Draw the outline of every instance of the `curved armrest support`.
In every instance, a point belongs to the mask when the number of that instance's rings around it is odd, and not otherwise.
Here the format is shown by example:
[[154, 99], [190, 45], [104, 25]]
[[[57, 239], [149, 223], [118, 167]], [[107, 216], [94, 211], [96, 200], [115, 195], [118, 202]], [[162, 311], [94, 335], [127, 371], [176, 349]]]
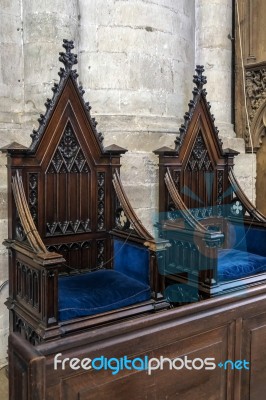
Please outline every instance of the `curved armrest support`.
[[183, 201], [177, 190], [171, 175], [171, 174], [168, 167], [165, 176], [165, 182], [169, 193], [173, 201], [175, 206], [180, 212], [183, 218], [191, 228], [196, 230], [204, 234], [208, 233], [207, 229], [194, 217]]

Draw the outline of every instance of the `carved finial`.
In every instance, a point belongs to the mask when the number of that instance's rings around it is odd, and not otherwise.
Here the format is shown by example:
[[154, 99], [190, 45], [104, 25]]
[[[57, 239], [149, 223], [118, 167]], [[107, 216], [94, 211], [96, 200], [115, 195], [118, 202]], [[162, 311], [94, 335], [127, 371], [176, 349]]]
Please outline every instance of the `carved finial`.
[[64, 69], [62, 66], [58, 73], [60, 77], [59, 83], [55, 82], [52, 88], [53, 94], [52, 99], [47, 99], [45, 103], [46, 110], [46, 114], [40, 114], [40, 117], [38, 118], [39, 126], [37, 130], [34, 129], [31, 135], [32, 141], [30, 148], [32, 150], [34, 150], [42, 135], [48, 122], [51, 117], [53, 110], [58, 99], [64, 87], [66, 81], [69, 77], [73, 78], [72, 80], [82, 99], [84, 105], [93, 130], [100, 144], [103, 148], [102, 141], [103, 143], [103, 135], [97, 132], [96, 127], [97, 123], [95, 119], [91, 118], [90, 111], [91, 107], [89, 103], [84, 101], [83, 96], [85, 92], [82, 85], [78, 85], [77, 78], [78, 78], [78, 74], [76, 69], [72, 69], [73, 65], [77, 63], [77, 55], [72, 53], [74, 46], [73, 41], [64, 39], [63, 42], [63, 46], [66, 52], [60, 52], [59, 55], [60, 55], [59, 59], [64, 65]]
[[[175, 141], [175, 149], [178, 153], [181, 146], [185, 135], [187, 131], [188, 126], [194, 112], [198, 100], [201, 95], [206, 99], [207, 92], [203, 87], [207, 82], [206, 76], [203, 75], [204, 67], [198, 64], [195, 69], [196, 73], [193, 77], [193, 81], [196, 85], [193, 89], [192, 94], [193, 92], [193, 99], [188, 103], [189, 111], [185, 113], [184, 118], [184, 122], [179, 129], [179, 133]], [[218, 138], [218, 129], [214, 125], [214, 116], [210, 115], [212, 120], [214, 129]], [[210, 109], [210, 103], [206, 101], [207, 108]]]
[[203, 66], [199, 65], [197, 65], [195, 70], [197, 74], [193, 76], [193, 82], [195, 83], [198, 90], [201, 91], [203, 87], [203, 85], [207, 83], [207, 81], [206, 76], [203, 76], [204, 68]]
[[72, 40], [69, 41], [65, 39], [63, 39], [63, 46], [65, 49], [66, 50], [64, 54], [64, 52], [60, 52], [59, 55], [60, 55], [59, 60], [61, 62], [65, 65], [65, 68], [67, 72], [71, 70], [73, 65], [76, 64], [77, 64], [77, 54], [75, 54], [71, 53], [71, 50], [74, 49], [74, 45]]

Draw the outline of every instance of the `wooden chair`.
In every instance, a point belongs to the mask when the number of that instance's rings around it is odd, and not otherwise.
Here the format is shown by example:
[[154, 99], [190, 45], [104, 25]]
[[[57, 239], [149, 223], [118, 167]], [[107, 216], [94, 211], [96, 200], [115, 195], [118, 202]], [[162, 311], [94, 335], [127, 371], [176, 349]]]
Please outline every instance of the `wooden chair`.
[[196, 85], [193, 91], [193, 99], [189, 104], [189, 111], [185, 114], [184, 119], [175, 142], [175, 148], [162, 147], [154, 152], [159, 155], [159, 197], [160, 219], [159, 225], [160, 237], [167, 239], [171, 242], [166, 269], [161, 268], [161, 273], [166, 277], [167, 283], [166, 296], [174, 303], [190, 302], [245, 288], [265, 282], [266, 276], [266, 250], [264, 245], [266, 237], [266, 219], [250, 202], [238, 184], [233, 171], [234, 157], [239, 153], [231, 149], [223, 149], [213, 117], [210, 112], [210, 105], [207, 101], [204, 86], [206, 79], [203, 75], [203, 67], [197, 66], [193, 81]]
[[[76, 62], [72, 42], [64, 41], [66, 52], [60, 55], [66, 68], [60, 70], [60, 83], [54, 87], [55, 94], [52, 100], [47, 100], [47, 113], [40, 117], [40, 129], [33, 133], [33, 142], [29, 149], [14, 143], [5, 149], [8, 158], [9, 238], [5, 241], [9, 249], [10, 291], [7, 304], [10, 311], [9, 360], [9, 400], [100, 399], [176, 399], [179, 394], [187, 400], [223, 399], [246, 400], [262, 399], [265, 392], [266, 284], [249, 285], [247, 289], [180, 307], [168, 308], [169, 304], [162, 296], [163, 291], [173, 303], [180, 303], [180, 299], [172, 298], [170, 290], [186, 281], [186, 276], [196, 278], [183, 287], [183, 300], [188, 302], [186, 289], [196, 289], [198, 295], [208, 297], [217, 285], [206, 278], [215, 279], [215, 259], [208, 257], [211, 251], [216, 254], [226, 241], [233, 241], [232, 232], [241, 225], [240, 219], [230, 215], [231, 208], [236, 214], [244, 204], [249, 204], [235, 185], [232, 193], [233, 177], [229, 173], [233, 163], [233, 151], [222, 152], [217, 137], [207, 133], [214, 128], [199, 82], [195, 107], [191, 102], [191, 123], [195, 128], [190, 139], [185, 133], [179, 150], [164, 149], [159, 152], [161, 158], [160, 175], [161, 239], [155, 241], [142, 225], [132, 209], [119, 179], [120, 156], [126, 151], [118, 146], [103, 147], [102, 138], [95, 128], [95, 122], [90, 116], [88, 104], [84, 104], [82, 96], [83, 90], [77, 85], [76, 72], [71, 68]], [[190, 187], [193, 192], [197, 190], [197, 180], [189, 181], [196, 174], [201, 184], [205, 182], [205, 172], [215, 172], [214, 181], [218, 182], [212, 193], [213, 212], [182, 191], [182, 187]], [[218, 364], [230, 359], [250, 361], [250, 370], [217, 368], [198, 370], [199, 360], [207, 361], [210, 356]], [[113, 367], [115, 361], [136, 360], [135, 368], [125, 366], [115, 375], [112, 368], [79, 368], [84, 361], [98, 360], [103, 356]], [[211, 161], [213, 170], [190, 171], [179, 161], [190, 154], [198, 160]], [[127, 293], [141, 286], [144, 292], [136, 292], [132, 303], [112, 305], [112, 295], [121, 296], [123, 282]], [[177, 358], [195, 360], [197, 368], [170, 369], [167, 364]], [[252, 227], [262, 234], [264, 225], [263, 217], [249, 206]], [[199, 127], [202, 133], [203, 152], [186, 153], [186, 149], [193, 147]], [[88, 297], [99, 305], [113, 308], [88, 311]], [[151, 374], [140, 368], [140, 360], [150, 360], [153, 369]], [[156, 366], [154, 358], [166, 357], [163, 368]], [[199, 270], [195, 260], [202, 260], [201, 266], [207, 266], [206, 270]], [[82, 291], [84, 296], [81, 300], [83, 311], [76, 305]], [[178, 267], [182, 265], [198, 275], [192, 275]], [[87, 291], [89, 278], [93, 278], [93, 287]], [[203, 199], [211, 192], [201, 188]], [[167, 248], [168, 243], [163, 237], [169, 237], [173, 247]], [[58, 358], [63, 362], [55, 370], [55, 362]], [[196, 81], [203, 80], [200, 68]], [[117, 284], [111, 285], [114, 276], [119, 278]], [[164, 279], [168, 286], [164, 289]], [[217, 192], [220, 200], [216, 202]]]
[[77, 82], [78, 74], [72, 68], [77, 62], [77, 56], [72, 53], [73, 42], [64, 40], [65, 52], [60, 53], [60, 61], [65, 65], [59, 71], [60, 82], [53, 87], [54, 97], [46, 101], [46, 113], [39, 118], [40, 127], [32, 132], [32, 143], [29, 148], [14, 142], [2, 149], [8, 156], [8, 197], [9, 235], [5, 243], [9, 251], [9, 297], [6, 303], [10, 311], [10, 332], [18, 332], [33, 344], [53, 339], [97, 325], [166, 307], [167, 303], [162, 299], [163, 279], [157, 274], [157, 253], [163, 253], [164, 241], [159, 242], [159, 248], [153, 238], [141, 223], [134, 212], [124, 191], [119, 175], [121, 155], [127, 151], [115, 144], [104, 148], [102, 134], [97, 132], [95, 119], [90, 116], [90, 105], [83, 100], [84, 89]]

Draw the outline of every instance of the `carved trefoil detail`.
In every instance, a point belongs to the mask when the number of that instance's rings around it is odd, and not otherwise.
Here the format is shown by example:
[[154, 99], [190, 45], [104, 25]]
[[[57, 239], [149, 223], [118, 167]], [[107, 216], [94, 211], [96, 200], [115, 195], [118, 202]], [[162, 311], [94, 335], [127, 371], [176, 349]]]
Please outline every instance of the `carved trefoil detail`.
[[88, 173], [89, 169], [86, 159], [81, 149], [72, 127], [69, 123], [65, 130], [62, 138], [51, 162], [48, 169], [48, 173], [79, 173], [83, 172]]

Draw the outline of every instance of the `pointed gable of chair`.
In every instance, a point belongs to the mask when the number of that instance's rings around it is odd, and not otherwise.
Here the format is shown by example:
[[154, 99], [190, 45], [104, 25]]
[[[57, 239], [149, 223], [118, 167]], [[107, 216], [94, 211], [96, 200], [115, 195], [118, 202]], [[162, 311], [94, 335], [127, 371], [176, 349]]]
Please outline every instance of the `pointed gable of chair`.
[[[174, 142], [174, 149], [164, 147], [154, 151], [160, 157], [160, 185], [164, 186], [165, 175], [168, 169], [171, 174], [176, 187], [182, 199], [188, 208], [200, 209], [204, 203], [203, 213], [213, 213], [212, 208], [220, 205], [222, 201], [223, 195], [227, 190], [229, 186], [228, 177], [228, 171], [233, 165], [233, 156], [239, 153], [229, 149], [222, 150], [222, 142], [218, 135], [218, 130], [214, 123], [215, 120], [210, 111], [211, 106], [206, 97], [207, 93], [204, 87], [207, 81], [203, 74], [204, 70], [203, 66], [196, 66], [196, 74], [192, 77], [195, 84], [193, 91], [193, 96], [188, 105], [189, 109], [184, 116], [184, 121], [180, 128], [177, 136]], [[160, 191], [160, 211], [165, 211], [172, 208], [172, 202], [166, 190]]]
[[[67, 91], [67, 87], [71, 85], [70, 91], [75, 92], [76, 101], [78, 99], [85, 113], [92, 132], [95, 136], [100, 147], [102, 148], [103, 137], [102, 133], [98, 133], [96, 129], [97, 122], [92, 118], [90, 113], [91, 107], [89, 102], [85, 102], [83, 96], [85, 92], [82, 86], [78, 84], [77, 78], [78, 78], [77, 70], [72, 68], [77, 62], [77, 55], [71, 52], [74, 48], [73, 41], [69, 41], [65, 39], [63, 41], [63, 46], [66, 52], [60, 52], [59, 61], [63, 63], [65, 67], [61, 67], [58, 73], [60, 78], [59, 83], [54, 83], [52, 89], [53, 93], [53, 97], [46, 100], [45, 104], [46, 110], [45, 114], [40, 114], [39, 120], [39, 126], [37, 130], [34, 129], [31, 135], [32, 141], [30, 148], [30, 151], [34, 152], [45, 134], [56, 108], [60, 108], [60, 103], [64, 102], [64, 95]], [[69, 101], [71, 99], [67, 98], [65, 100]]]
[[[31, 133], [32, 142], [29, 148], [14, 143], [1, 150], [8, 153], [10, 165], [15, 161], [17, 169], [21, 167], [23, 184], [32, 218], [46, 245], [51, 246], [53, 251], [62, 251], [66, 259], [70, 259], [70, 264], [77, 262], [84, 267], [86, 257], [90, 257], [91, 263], [96, 265], [104, 260], [110, 260], [109, 232], [114, 226], [115, 216], [112, 179], [114, 172], [120, 168], [120, 157], [127, 150], [114, 144], [105, 148], [103, 144], [103, 135], [96, 130], [97, 123], [90, 113], [90, 104], [83, 99], [84, 91], [77, 81], [78, 76], [77, 71], [73, 68], [77, 63], [77, 55], [72, 52], [74, 48], [73, 41], [63, 40], [63, 46], [65, 51], [60, 53], [59, 59], [63, 64], [59, 71], [60, 80], [52, 88], [53, 96], [45, 102], [46, 112], [39, 117], [39, 127]], [[15, 223], [10, 228], [10, 238], [16, 237], [17, 227]], [[16, 210], [12, 196], [10, 194], [10, 214]], [[100, 262], [98, 248], [103, 249]], [[75, 259], [79, 253], [80, 261]], [[13, 176], [9, 176], [10, 184]]]

